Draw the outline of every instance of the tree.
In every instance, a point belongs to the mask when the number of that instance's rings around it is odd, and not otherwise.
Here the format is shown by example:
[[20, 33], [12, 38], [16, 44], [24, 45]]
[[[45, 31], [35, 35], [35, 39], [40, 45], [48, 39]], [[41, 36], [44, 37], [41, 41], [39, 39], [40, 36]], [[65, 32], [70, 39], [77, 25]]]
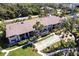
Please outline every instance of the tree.
[[75, 25], [76, 21], [75, 19], [66, 19], [68, 20], [63, 20], [62, 24], [63, 22], [62, 26], [63, 24], [63, 26], [66, 30], [67, 31], [71, 32], [71, 34], [74, 28], [74, 23]]
[[34, 30], [40, 30], [44, 27], [43, 24], [39, 23], [41, 22], [36, 22], [36, 24], [32, 27], [36, 29]]
[[2, 38], [5, 34], [5, 29], [6, 31], [5, 27], [6, 29], [4, 21], [1, 21], [0, 24], [0, 38]]
[[0, 31], [3, 31], [4, 33], [5, 29], [5, 23], [2, 21], [0, 24]]
[[47, 16], [48, 12], [48, 10], [45, 6], [44, 11], [44, 16]]
[[11, 19], [15, 18], [15, 14], [14, 13], [10, 11], [6, 11], [7, 17]]
[[[73, 34], [75, 38], [75, 42], [72, 42], [72, 47], [74, 47], [76, 45], [79, 46], [79, 42], [78, 44], [79, 40], [77, 40], [79, 36], [75, 33], [77, 32], [73, 32], [74, 28], [76, 29], [75, 23], [77, 26], [79, 24], [79, 20], [75, 19], [67, 19], [69, 20], [64, 20], [63, 24], [63, 28], [64, 26], [67, 32], [68, 30], [71, 34], [72, 32], [72, 36]], [[75, 44], [75, 43], [76, 43], [77, 44]]]
[[32, 19], [32, 16], [30, 15], [29, 14], [28, 19]]
[[36, 22], [35, 26], [34, 24], [33, 27], [38, 33], [37, 35], [36, 33], [37, 38], [39, 35], [39, 33], [41, 29], [43, 29], [44, 25], [39, 22]]

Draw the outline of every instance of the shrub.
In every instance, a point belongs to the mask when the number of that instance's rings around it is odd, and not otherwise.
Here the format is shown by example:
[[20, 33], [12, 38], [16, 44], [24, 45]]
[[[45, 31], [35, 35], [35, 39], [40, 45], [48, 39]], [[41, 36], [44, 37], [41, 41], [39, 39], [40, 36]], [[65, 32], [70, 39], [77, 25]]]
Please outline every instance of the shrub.
[[17, 43], [18, 45], [22, 45], [26, 43], [27, 42], [29, 41], [26, 39]]
[[39, 50], [35, 49], [35, 53], [36, 52]]
[[73, 39], [71, 42], [71, 46], [73, 49], [76, 45], [76, 43]]
[[39, 18], [43, 16], [42, 15], [38, 15]]
[[53, 56], [62, 56], [63, 54], [63, 52], [61, 51], [57, 53]]
[[43, 51], [42, 49], [42, 52], [47, 53], [48, 53], [48, 49], [46, 47]]
[[32, 16], [30, 15], [29, 14], [28, 19], [32, 19]]
[[69, 56], [74, 56], [74, 51], [73, 53], [70, 49]]

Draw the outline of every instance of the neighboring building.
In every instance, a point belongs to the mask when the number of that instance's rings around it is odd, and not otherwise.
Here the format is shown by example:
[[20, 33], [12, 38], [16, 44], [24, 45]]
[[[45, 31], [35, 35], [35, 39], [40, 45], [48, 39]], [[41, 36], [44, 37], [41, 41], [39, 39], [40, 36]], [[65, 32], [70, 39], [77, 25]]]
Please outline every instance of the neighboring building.
[[47, 11], [47, 15], [50, 16], [53, 14], [54, 14], [55, 11], [53, 10], [55, 9], [47, 6], [43, 7], [41, 7], [41, 12], [43, 16], [45, 12], [46, 13], [45, 11]]
[[56, 9], [58, 17], [59, 16], [61, 16], [62, 12], [62, 10], [60, 9]]
[[[34, 36], [33, 33], [36, 30], [33, 28], [33, 25], [35, 25], [37, 21], [38, 21], [45, 26], [45, 29], [43, 29], [43, 31], [45, 33], [45, 31], [51, 31], [54, 28], [55, 25], [58, 25], [60, 22], [61, 19], [60, 17], [56, 17], [56, 16], [50, 16], [50, 17], [48, 16], [49, 17], [37, 18], [32, 20], [23, 21], [23, 22], [17, 22], [17, 23], [8, 24], [6, 25], [6, 37], [9, 42], [9, 44], [15, 44], [17, 42], [27, 38], [32, 37]], [[42, 32], [41, 33], [42, 33]], [[42, 35], [42, 34], [41, 35]]]

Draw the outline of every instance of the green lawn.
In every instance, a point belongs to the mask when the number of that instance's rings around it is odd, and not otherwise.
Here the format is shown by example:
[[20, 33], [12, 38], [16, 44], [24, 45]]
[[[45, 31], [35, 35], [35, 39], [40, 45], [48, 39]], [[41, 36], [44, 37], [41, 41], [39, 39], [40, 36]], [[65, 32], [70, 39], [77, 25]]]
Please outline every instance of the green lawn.
[[9, 53], [8, 56], [41, 56], [35, 51], [34, 51], [32, 46], [28, 46], [28, 47], [23, 49], [23, 48], [18, 49]]
[[0, 56], [4, 56], [5, 53], [0, 52]]

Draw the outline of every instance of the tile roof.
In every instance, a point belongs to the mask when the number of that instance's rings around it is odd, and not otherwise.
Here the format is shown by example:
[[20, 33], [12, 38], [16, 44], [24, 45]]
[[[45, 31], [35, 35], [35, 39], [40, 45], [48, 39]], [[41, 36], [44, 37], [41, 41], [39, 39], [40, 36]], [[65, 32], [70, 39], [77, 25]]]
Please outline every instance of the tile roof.
[[41, 24], [43, 24], [45, 26], [53, 24], [56, 24], [60, 22], [61, 18], [60, 17], [52, 16], [47, 16], [49, 17], [38, 18], [31, 20], [24, 21], [23, 23], [20, 22], [9, 24], [6, 25], [6, 37], [9, 37], [15, 35], [19, 35], [24, 33], [29, 32], [34, 30], [33, 25], [36, 24], [37, 21], [41, 22]]

